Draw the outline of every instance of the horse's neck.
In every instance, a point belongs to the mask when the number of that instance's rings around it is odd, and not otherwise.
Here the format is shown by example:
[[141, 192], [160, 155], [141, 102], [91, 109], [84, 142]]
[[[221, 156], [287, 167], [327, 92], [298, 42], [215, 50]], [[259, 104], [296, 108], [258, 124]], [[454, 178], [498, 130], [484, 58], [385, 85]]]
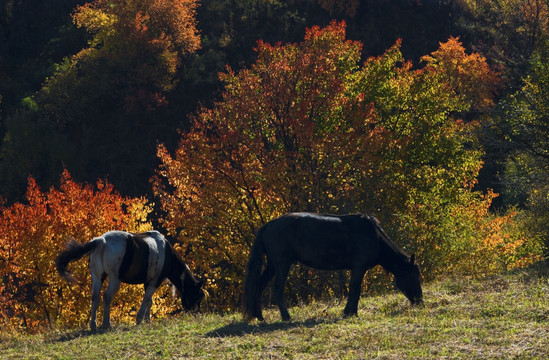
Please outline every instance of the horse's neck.
[[[168, 253], [166, 257], [169, 262], [169, 269], [167, 269], [167, 277], [174, 285], [178, 284], [178, 280], [181, 279], [183, 273], [189, 271], [188, 268], [181, 258], [175, 253], [172, 248]], [[187, 276], [184, 277], [187, 278]]]
[[406, 256], [401, 252], [396, 249], [392, 246], [386, 241], [380, 238], [380, 245], [379, 264], [387, 271], [393, 274], [397, 273], [400, 265], [405, 263]]

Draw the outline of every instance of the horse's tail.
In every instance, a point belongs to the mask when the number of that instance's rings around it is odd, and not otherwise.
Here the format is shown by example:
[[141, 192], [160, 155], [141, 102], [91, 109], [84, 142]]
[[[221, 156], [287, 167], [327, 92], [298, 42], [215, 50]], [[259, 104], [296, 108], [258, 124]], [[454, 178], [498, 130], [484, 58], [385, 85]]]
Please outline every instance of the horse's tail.
[[242, 302], [242, 311], [244, 320], [249, 321], [256, 317], [261, 320], [262, 319], [260, 302], [261, 298], [260, 277], [263, 263], [263, 256], [265, 252], [263, 241], [263, 235], [266, 226], [262, 226], [259, 230], [256, 236], [250, 252], [248, 264], [247, 265]]
[[73, 239], [69, 242], [64, 250], [60, 252], [56, 259], [56, 267], [58, 272], [62, 278], [70, 282], [79, 283], [79, 281], [71, 275], [71, 273], [67, 269], [69, 263], [73, 261], [77, 260], [81, 258], [88, 253], [94, 250], [100, 243], [99, 241], [91, 241], [83, 244], [79, 243]]

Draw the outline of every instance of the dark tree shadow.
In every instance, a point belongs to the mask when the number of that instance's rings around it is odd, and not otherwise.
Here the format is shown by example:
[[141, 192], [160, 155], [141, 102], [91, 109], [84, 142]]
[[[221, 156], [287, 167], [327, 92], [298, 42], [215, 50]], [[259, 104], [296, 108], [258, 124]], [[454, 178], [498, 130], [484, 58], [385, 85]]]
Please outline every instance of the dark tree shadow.
[[307, 320], [294, 322], [292, 321], [286, 322], [280, 321], [272, 323], [268, 323], [264, 322], [252, 324], [243, 321], [231, 323], [209, 332], [204, 335], [207, 337], [220, 337], [243, 336], [249, 334], [262, 334], [280, 330], [286, 330], [301, 327], [312, 328], [322, 324], [329, 324], [338, 322], [341, 319], [324, 319], [312, 318]]

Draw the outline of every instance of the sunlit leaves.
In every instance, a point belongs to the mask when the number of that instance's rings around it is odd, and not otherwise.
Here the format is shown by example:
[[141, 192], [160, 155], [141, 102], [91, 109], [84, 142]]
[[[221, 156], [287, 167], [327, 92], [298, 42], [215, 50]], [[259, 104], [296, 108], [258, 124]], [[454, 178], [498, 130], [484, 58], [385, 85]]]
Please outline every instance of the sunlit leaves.
[[165, 105], [167, 92], [174, 88], [176, 72], [182, 58], [198, 49], [200, 45], [200, 39], [196, 27], [195, 12], [196, 0], [179, 0], [175, 1], [153, 0], [134, 2], [97, 0], [78, 7], [73, 16], [76, 25], [85, 29], [91, 34], [90, 46], [72, 57], [56, 74], [47, 80], [38, 98], [51, 117], [59, 118], [62, 123], [74, 121], [79, 117], [85, 117], [87, 111], [95, 106], [101, 106], [103, 112], [109, 112], [110, 107], [121, 107], [127, 112], [149, 110]]
[[[397, 241], [420, 254], [426, 271], [435, 276], [437, 270], [448, 269], [445, 256], [427, 258], [435, 247], [460, 248], [462, 258], [466, 249], [481, 249], [488, 234], [501, 234], [500, 227], [493, 225], [478, 243], [464, 246], [471, 238], [463, 231], [485, 221], [493, 196], [472, 191], [483, 160], [474, 135], [478, 122], [467, 112], [471, 109], [482, 110], [491, 105], [498, 77], [478, 54], [469, 55], [457, 40], [452, 38], [424, 60], [419, 69], [403, 59], [398, 42], [384, 54], [359, 65], [361, 43], [345, 40], [345, 24], [335, 22], [324, 28], [314, 27], [308, 30], [301, 43], [272, 45], [260, 41], [257, 46], [257, 61], [249, 68], [236, 72], [229, 68], [221, 77], [226, 86], [221, 100], [210, 109], [203, 109], [197, 113], [191, 131], [182, 134], [180, 145], [173, 155], [161, 146], [158, 153], [162, 163], [154, 183], [155, 190], [167, 215], [165, 225], [183, 240], [186, 251], [193, 252], [195, 264], [216, 279], [216, 304], [221, 307], [233, 307], [237, 301], [248, 250], [258, 227], [273, 217], [289, 211], [342, 212], [368, 212], [379, 216], [392, 234], [399, 234]], [[290, 281], [298, 296], [309, 297], [306, 289], [314, 288], [314, 278], [304, 273], [304, 279]], [[451, 223], [457, 212], [463, 213], [467, 228]], [[452, 231], [456, 237], [447, 238], [441, 229]], [[468, 114], [468, 122], [459, 117]], [[432, 231], [423, 233], [425, 226]]]
[[425, 56], [421, 59], [427, 63], [427, 65], [424, 71], [434, 71], [444, 76], [447, 83], [445, 89], [450, 92], [465, 104], [467, 104], [475, 110], [485, 110], [493, 105], [493, 99], [497, 85], [499, 81], [496, 73], [492, 71], [486, 62], [486, 59], [475, 53], [468, 55], [460, 42], [455, 38], [451, 38], [445, 43], [441, 43], [439, 49], [429, 56]]

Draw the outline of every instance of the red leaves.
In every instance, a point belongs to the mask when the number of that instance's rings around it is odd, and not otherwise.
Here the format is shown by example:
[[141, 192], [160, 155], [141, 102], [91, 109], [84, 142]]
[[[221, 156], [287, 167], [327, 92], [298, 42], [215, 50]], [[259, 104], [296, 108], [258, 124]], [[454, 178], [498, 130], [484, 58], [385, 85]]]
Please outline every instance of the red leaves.
[[[52, 188], [45, 192], [41, 191], [31, 176], [27, 190], [27, 204], [17, 203], [3, 209], [0, 215], [0, 259], [3, 264], [0, 268], [0, 317], [3, 326], [20, 327], [28, 331], [36, 331], [38, 326], [42, 327], [59, 324], [70, 325], [83, 324], [89, 311], [89, 283], [79, 289], [70, 289], [55, 272], [54, 259], [67, 240], [73, 237], [79, 241], [86, 241], [107, 231], [115, 229], [138, 231], [149, 229], [150, 225], [146, 221], [146, 216], [150, 211], [144, 199], [125, 198], [116, 193], [111, 184], [99, 180], [95, 187], [91, 185], [81, 185], [73, 181], [68, 171], [62, 173], [59, 189]], [[87, 261], [82, 261], [71, 265], [79, 278], [89, 280]], [[134, 294], [128, 293], [137, 303], [142, 295], [138, 290]]]
[[223, 287], [224, 297], [218, 297], [218, 307], [233, 306], [238, 296], [238, 285], [245, 265], [247, 252], [257, 228], [272, 217], [290, 210], [337, 211], [355, 189], [356, 181], [369, 157], [365, 147], [375, 142], [382, 144], [378, 130], [370, 127], [374, 117], [373, 107], [355, 87], [361, 43], [345, 40], [345, 24], [335, 22], [323, 29], [316, 27], [308, 30], [304, 41], [298, 44], [274, 45], [257, 42], [258, 61], [249, 68], [236, 73], [230, 69], [219, 77], [225, 82], [223, 100], [210, 109], [202, 109], [196, 116], [193, 129], [183, 135], [178, 149], [173, 157], [162, 148], [158, 152], [163, 164], [153, 185], [167, 215], [165, 224], [173, 232], [180, 231], [186, 248], [192, 250], [196, 264], [217, 279], [216, 287]]
[[[345, 40], [345, 24], [334, 22], [325, 28], [314, 27], [308, 30], [303, 41], [295, 44], [275, 45], [257, 42], [258, 59], [250, 68], [235, 72], [229, 68], [220, 78], [226, 83], [222, 99], [210, 109], [201, 109], [195, 116], [192, 129], [182, 134], [180, 143], [173, 156], [162, 145], [157, 149], [161, 164], [152, 183], [165, 215], [162, 220], [172, 236], [180, 237], [182, 250], [192, 254], [190, 266], [216, 280], [207, 287], [216, 295], [210, 304], [220, 309], [231, 309], [237, 304], [248, 252], [256, 230], [268, 220], [289, 211], [344, 212], [372, 212], [394, 224], [393, 233], [411, 234], [407, 241], [421, 253], [432, 255], [436, 249], [449, 249], [446, 254], [456, 253], [456, 239], [467, 239], [465, 232], [484, 222], [492, 196], [475, 193], [472, 188], [482, 163], [481, 154], [471, 135], [477, 123], [461, 121], [454, 116], [472, 108], [483, 109], [490, 105], [497, 78], [481, 56], [467, 55], [457, 39], [451, 39], [432, 54], [423, 58], [426, 65], [418, 71], [402, 58], [399, 41], [384, 54], [359, 66], [361, 43]], [[68, 320], [70, 315], [85, 313], [89, 300], [84, 296], [67, 296], [68, 290], [43, 269], [49, 269], [54, 253], [68, 235], [83, 241], [113, 228], [137, 229], [149, 210], [144, 200], [121, 198], [108, 183], [98, 182], [96, 187], [77, 185], [65, 171], [59, 190], [42, 193], [33, 180], [29, 180], [28, 205], [17, 204], [2, 211], [0, 231], [10, 234], [0, 248], [0, 259], [9, 264], [7, 276], [19, 276], [22, 284], [46, 283], [66, 296], [44, 290], [36, 293], [64, 303], [63, 309], [50, 309], [52, 300], [40, 300], [52, 319]], [[168, 3], [157, 0], [129, 9], [130, 31], [152, 41], [170, 55], [172, 34], [154, 32], [155, 23], [146, 15], [161, 8]], [[489, 235], [500, 236], [503, 220], [494, 222]], [[443, 266], [445, 257], [433, 257], [432, 266]], [[5, 298], [10, 312], [16, 312], [13, 298]], [[456, 224], [456, 214], [467, 224]], [[104, 20], [108, 29], [111, 19], [107, 16]], [[37, 248], [49, 253], [32, 252]], [[23, 303], [26, 312], [31, 305]], [[21, 311], [14, 318], [21, 320]]]
[[[153, 187], [167, 215], [165, 225], [184, 240], [186, 251], [192, 249], [196, 265], [218, 280], [214, 287], [220, 289], [217, 307], [232, 307], [238, 302], [239, 284], [244, 272], [246, 257], [256, 229], [269, 219], [289, 211], [348, 212], [373, 212], [381, 217], [402, 218], [413, 216], [414, 200], [419, 199], [420, 207], [449, 203], [467, 212], [472, 198], [479, 207], [490, 203], [491, 198], [455, 195], [470, 192], [482, 163], [479, 150], [463, 145], [474, 142], [469, 131], [476, 125], [457, 122], [453, 114], [489, 105], [496, 76], [478, 55], [467, 55], [454, 38], [425, 59], [427, 65], [419, 71], [401, 57], [400, 40], [384, 54], [359, 65], [361, 43], [345, 40], [345, 24], [334, 22], [325, 28], [315, 27], [308, 29], [303, 42], [292, 44], [257, 43], [257, 60], [250, 68], [235, 72], [231, 68], [219, 76], [225, 84], [222, 100], [210, 109], [200, 109], [190, 132], [182, 134], [180, 145], [172, 157], [163, 147], [158, 151], [162, 163]], [[424, 234], [411, 240], [417, 247], [421, 246]], [[446, 239], [436, 238], [441, 243]]]

